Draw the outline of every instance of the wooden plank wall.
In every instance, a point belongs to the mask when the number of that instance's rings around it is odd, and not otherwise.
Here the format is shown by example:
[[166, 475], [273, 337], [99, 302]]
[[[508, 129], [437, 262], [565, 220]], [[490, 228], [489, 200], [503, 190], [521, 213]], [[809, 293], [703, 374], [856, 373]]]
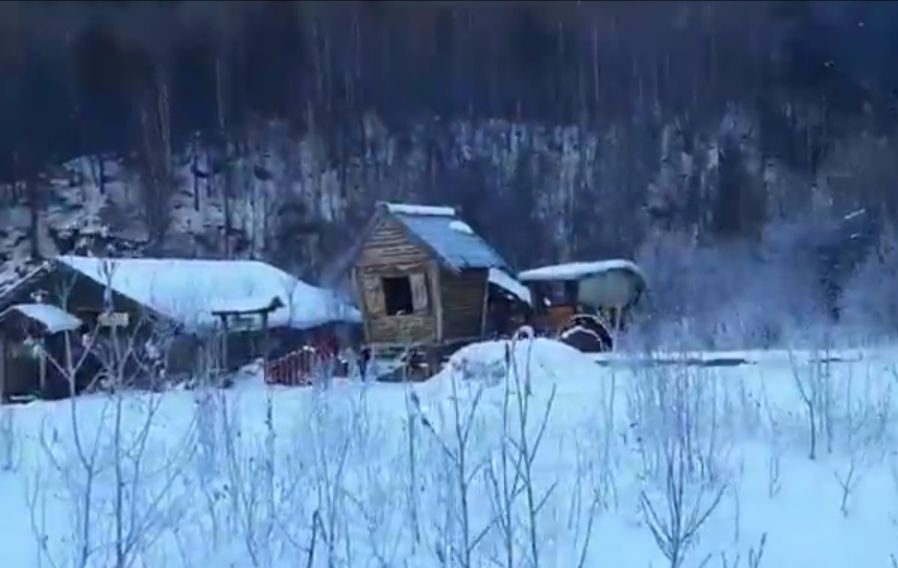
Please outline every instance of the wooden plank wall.
[[462, 339], [479, 337], [483, 334], [484, 298], [486, 291], [488, 271], [482, 270], [467, 270], [457, 275], [445, 270], [440, 273], [441, 293], [441, 300], [444, 308], [443, 336], [445, 340]]
[[[355, 279], [363, 310], [365, 339], [369, 343], [403, 343], [432, 342], [437, 340], [437, 334], [435, 296], [432, 275], [432, 260], [428, 252], [409, 240], [400, 224], [392, 219], [386, 218], [371, 234], [362, 250], [355, 268]], [[386, 315], [381, 281], [382, 277], [411, 275], [422, 274], [428, 288], [430, 300], [427, 305], [412, 315], [394, 316]]]

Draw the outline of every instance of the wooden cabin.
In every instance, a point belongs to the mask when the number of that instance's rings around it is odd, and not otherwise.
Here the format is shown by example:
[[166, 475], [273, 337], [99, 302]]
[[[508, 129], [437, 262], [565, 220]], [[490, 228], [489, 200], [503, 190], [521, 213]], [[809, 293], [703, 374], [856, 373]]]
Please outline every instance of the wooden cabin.
[[[362, 321], [358, 311], [327, 290], [311, 286], [272, 266], [258, 261], [181, 259], [105, 259], [92, 257], [60, 256], [49, 261], [20, 281], [0, 297], [0, 313], [10, 312], [5, 358], [26, 338], [19, 331], [21, 306], [33, 303], [34, 296], [81, 321], [85, 330], [106, 341], [117, 338], [132, 342], [142, 370], [153, 368], [168, 379], [198, 372], [230, 371], [257, 358], [300, 347], [303, 341], [316, 338], [326, 331], [333, 335], [343, 335], [341, 327], [355, 328]], [[142, 376], [131, 385], [146, 384], [156, 378]], [[38, 379], [30, 372], [32, 383]]]
[[453, 208], [389, 203], [379, 203], [375, 213], [356, 245], [350, 257], [352, 276], [362, 313], [365, 343], [373, 349], [428, 345], [455, 346], [482, 338], [487, 333], [490, 298], [490, 270], [506, 271], [507, 265], [501, 256], [468, 225], [459, 218]]

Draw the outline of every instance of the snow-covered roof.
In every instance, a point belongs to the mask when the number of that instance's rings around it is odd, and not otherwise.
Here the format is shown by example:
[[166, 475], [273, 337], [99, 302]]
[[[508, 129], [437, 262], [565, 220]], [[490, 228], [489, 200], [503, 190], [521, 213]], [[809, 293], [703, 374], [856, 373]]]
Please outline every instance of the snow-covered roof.
[[465, 223], [456, 217], [454, 209], [447, 207], [439, 207], [399, 204], [385, 204], [387, 209], [410, 233], [421, 241], [448, 266], [454, 270], [460, 270], [470, 268], [482, 268], [505, 267], [506, 263], [498, 253]]
[[497, 268], [491, 268], [489, 271], [489, 282], [503, 289], [517, 297], [522, 301], [532, 305], [532, 302], [530, 290], [505, 271]]
[[518, 275], [518, 279], [523, 282], [575, 280], [611, 271], [623, 270], [634, 274], [645, 282], [645, 278], [639, 267], [631, 261], [622, 259], [611, 259], [602, 261], [588, 262], [576, 262], [546, 266], [524, 271]]
[[384, 203], [388, 211], [393, 214], [416, 215], [453, 217], [456, 215], [455, 208], [443, 206], [432, 206], [412, 204], [392, 203]]
[[36, 303], [28, 304], [17, 304], [10, 307], [7, 311], [15, 311], [43, 325], [49, 334], [54, 334], [59, 332], [76, 330], [83, 324], [80, 319], [56, 306], [50, 304]]
[[343, 302], [331, 291], [310, 285], [270, 265], [259, 261], [245, 260], [152, 259], [144, 258], [112, 259], [72, 256], [59, 256], [56, 260], [105, 286], [109, 285], [115, 292], [183, 325], [191, 331], [218, 326], [218, 321], [212, 312], [226, 306], [258, 304], [260, 298], [265, 298], [266, 304], [277, 296], [284, 305], [269, 315], [269, 326], [304, 329], [336, 321], [360, 322], [361, 316], [357, 309]]

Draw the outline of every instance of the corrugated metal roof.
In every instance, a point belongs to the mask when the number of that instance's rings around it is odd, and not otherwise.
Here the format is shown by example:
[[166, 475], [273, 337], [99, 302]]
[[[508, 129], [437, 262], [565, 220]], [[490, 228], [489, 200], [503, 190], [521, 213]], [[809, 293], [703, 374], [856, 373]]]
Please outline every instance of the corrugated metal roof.
[[399, 221], [414, 235], [430, 248], [448, 265], [455, 270], [471, 268], [503, 268], [508, 265], [497, 252], [477, 234], [455, 216], [444, 214], [417, 214], [413, 208], [392, 210], [392, 215]]

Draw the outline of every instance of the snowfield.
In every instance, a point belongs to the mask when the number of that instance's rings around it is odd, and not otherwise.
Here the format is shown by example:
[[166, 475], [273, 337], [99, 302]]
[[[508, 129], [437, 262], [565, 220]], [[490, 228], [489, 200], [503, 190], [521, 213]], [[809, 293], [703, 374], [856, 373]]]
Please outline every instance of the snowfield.
[[744, 365], [708, 366], [601, 360], [550, 340], [478, 343], [458, 352], [440, 375], [418, 385], [366, 384], [345, 380], [314, 388], [267, 387], [250, 371], [232, 389], [89, 396], [73, 400], [4, 407], [0, 419], [0, 493], [5, 509], [0, 521], [5, 566], [263, 567], [300, 566], [710, 567], [738, 566], [797, 567], [893, 566], [892, 554], [898, 554], [898, 462], [895, 455], [898, 353], [885, 349], [838, 353], [785, 352], [729, 354], [752, 362]]

